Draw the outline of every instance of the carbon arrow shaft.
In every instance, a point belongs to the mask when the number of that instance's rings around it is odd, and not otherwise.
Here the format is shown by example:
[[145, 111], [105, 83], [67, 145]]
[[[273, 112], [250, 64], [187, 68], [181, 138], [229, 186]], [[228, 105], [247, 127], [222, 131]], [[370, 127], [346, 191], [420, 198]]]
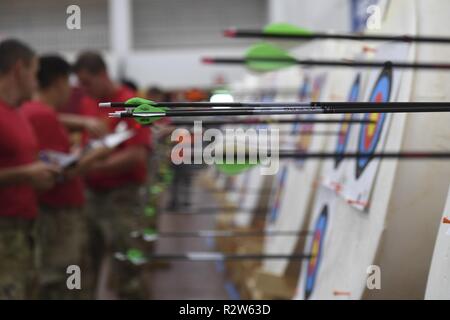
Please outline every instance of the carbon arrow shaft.
[[277, 33], [273, 32], [269, 33], [265, 33], [259, 30], [241, 29], [229, 29], [224, 31], [224, 36], [239, 38], [254, 38], [273, 39], [296, 40], [306, 40], [329, 39], [344, 40], [367, 41], [386, 41], [405, 42], [409, 43], [414, 42], [441, 44], [450, 44], [450, 37], [423, 36], [401, 35], [374, 35], [352, 34], [338, 34], [322, 33], [318, 32], [314, 33], [296, 34], [290, 34], [281, 32]]
[[[155, 107], [160, 107], [177, 108], [175, 109], [170, 109], [167, 111], [188, 111], [193, 109], [182, 109], [185, 108], [197, 108], [193, 110], [199, 110], [199, 108], [229, 108], [224, 110], [239, 108], [288, 108], [292, 107], [303, 108], [313, 107], [314, 108], [335, 109], [346, 108], [350, 107], [364, 109], [362, 108], [381, 107], [387, 108], [400, 107], [422, 108], [434, 106], [435, 107], [445, 107], [450, 108], [450, 102], [337, 102], [331, 101], [327, 102], [317, 101], [315, 102], [160, 102], [152, 104]], [[105, 108], [131, 108], [138, 107], [140, 104], [127, 104], [124, 102], [101, 102], [98, 107]]]
[[[276, 154], [273, 149], [267, 149], [265, 154], [261, 155], [256, 149], [253, 155], [247, 150], [241, 153], [235, 153], [231, 156], [223, 155], [223, 163], [228, 165], [227, 161], [234, 160], [230, 165], [248, 163], [248, 161], [242, 162], [254, 155], [258, 161], [260, 157], [268, 157], [273, 156], [285, 159], [333, 159], [337, 158], [352, 159], [366, 158], [387, 159], [419, 160], [426, 160], [431, 159], [442, 160], [446, 160], [450, 159], [450, 151], [436, 152], [438, 151], [421, 151], [385, 152], [377, 152], [373, 153], [367, 152], [346, 152], [342, 153], [330, 152], [300, 152], [296, 150], [279, 150]], [[237, 161], [239, 157], [240, 162]]]
[[126, 117], [146, 118], [159, 117], [190, 117], [213, 116], [234, 116], [283, 115], [308, 114], [336, 114], [381, 113], [406, 113], [450, 112], [450, 102], [350, 102], [311, 102], [309, 103], [282, 103], [269, 105], [262, 103], [243, 103], [225, 104], [234, 108], [224, 109], [172, 109], [159, 112], [133, 112], [133, 110], [118, 111], [110, 114], [111, 117], [125, 118]]
[[[141, 263], [151, 262], [157, 260], [183, 261], [202, 262], [228, 261], [231, 260], [298, 260], [311, 259], [314, 255], [306, 254], [225, 254], [218, 252], [186, 252], [188, 253], [174, 254], [158, 254], [146, 255], [141, 259]], [[116, 257], [120, 258], [116, 254]]]
[[[375, 121], [368, 120], [346, 119], [339, 120], [337, 119], [278, 119], [263, 121], [265, 120], [258, 120], [236, 119], [231, 119], [229, 120], [216, 120], [202, 121], [202, 126], [215, 126], [240, 124], [247, 125], [270, 124], [292, 124], [296, 123], [313, 124], [354, 124], [375, 123]], [[172, 125], [179, 126], [186, 126], [193, 125], [195, 120], [189, 121], [184, 121], [176, 120], [171, 123]]]
[[[172, 215], [184, 216], [197, 215], [210, 215], [232, 213], [247, 214], [266, 215], [269, 210], [259, 210], [247, 208], [227, 207], [209, 207], [191, 208], [182, 208], [177, 211], [167, 211], [163, 214]], [[190, 210], [188, 211], [180, 211], [182, 210]]]
[[[210, 237], [219, 238], [244, 237], [273, 237], [280, 236], [293, 237], [297, 237], [306, 236], [312, 234], [312, 232], [308, 231], [286, 230], [284, 231], [246, 231], [248, 232], [240, 231], [216, 230], [198, 230], [200, 231], [182, 232], [173, 232], [165, 231], [157, 232], [153, 235], [157, 238], [212, 238]], [[143, 233], [140, 234], [144, 235]]]
[[[345, 67], [380, 68], [386, 66], [386, 61], [363, 61], [341, 60], [315, 60], [311, 59], [305, 60], [283, 58], [271, 57], [263, 57], [239, 58], [217, 57], [213, 57], [211, 58], [204, 58], [203, 62], [207, 64], [235, 64], [239, 65], [246, 64], [250, 62], [275, 63], [283, 63], [295, 65], [312, 66], [337, 67]], [[393, 68], [412, 69], [422, 69], [445, 70], [450, 70], [450, 63], [432, 63], [420, 62], [416, 63], [400, 62], [389, 62]]]

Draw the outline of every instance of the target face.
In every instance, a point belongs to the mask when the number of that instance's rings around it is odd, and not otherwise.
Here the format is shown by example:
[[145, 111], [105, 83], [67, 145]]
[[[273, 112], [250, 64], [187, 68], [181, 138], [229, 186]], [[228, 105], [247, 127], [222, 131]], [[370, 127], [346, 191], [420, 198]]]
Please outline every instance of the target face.
[[269, 223], [274, 223], [277, 219], [280, 207], [282, 194], [284, 189], [285, 183], [287, 176], [287, 166], [284, 166], [280, 174], [279, 175], [278, 180], [276, 186], [276, 193], [274, 197], [274, 201], [272, 207], [269, 218]]
[[[295, 123], [292, 130], [291, 134], [297, 137], [295, 144], [295, 150], [302, 153], [306, 153], [309, 149], [311, 145], [313, 136], [312, 134], [314, 130], [314, 123]], [[299, 159], [295, 162], [301, 166], [306, 161], [303, 159]], [[314, 119], [314, 115], [309, 115], [303, 119]]]
[[[334, 164], [335, 170], [339, 165], [344, 157], [340, 156], [346, 151], [350, 135], [351, 124], [347, 123], [342, 123], [339, 128], [338, 133], [338, 137], [336, 146], [335, 151], [336, 155]], [[355, 79], [353, 83], [347, 100], [350, 102], [355, 102], [358, 100], [360, 89], [360, 74], [358, 74]], [[355, 118], [353, 114], [347, 114], [343, 116], [343, 120], [351, 120]]]
[[304, 290], [305, 299], [309, 299], [309, 298], [313, 292], [323, 252], [323, 246], [325, 238], [325, 235], [328, 223], [328, 207], [329, 206], [325, 205], [317, 219], [314, 231], [313, 236], [312, 242], [309, 249], [309, 252], [312, 256], [308, 263], [307, 268], [306, 280], [305, 285], [305, 292]]
[[[314, 123], [295, 123], [290, 134], [297, 136], [295, 144], [295, 150], [299, 152], [305, 153], [310, 149], [313, 139]], [[315, 101], [319, 100], [320, 94], [324, 84], [325, 80], [325, 75], [321, 75], [315, 78], [311, 86], [310, 76], [305, 75], [304, 82], [299, 92], [299, 101]], [[294, 161], [299, 167], [303, 167], [305, 159], [299, 159]], [[308, 116], [301, 119], [314, 119], [315, 117], [313, 114]]]
[[321, 92], [325, 82], [326, 76], [326, 74], [322, 74], [318, 76], [314, 79], [314, 81], [312, 87], [310, 99], [312, 101], [320, 101]]
[[311, 95], [311, 88], [310, 77], [307, 75], [304, 76], [304, 81], [298, 92], [298, 97], [299, 101], [308, 101]]
[[[381, 137], [386, 119], [387, 114], [383, 113], [370, 113], [364, 115], [363, 119], [371, 121], [375, 123], [366, 124], [362, 124], [359, 134], [358, 147], [357, 151], [361, 153], [374, 153]], [[370, 94], [369, 102], [388, 102], [390, 99], [392, 83], [392, 70], [391, 66], [385, 66], [379, 76]], [[370, 156], [358, 157], [356, 163], [356, 178], [359, 178], [372, 159]]]

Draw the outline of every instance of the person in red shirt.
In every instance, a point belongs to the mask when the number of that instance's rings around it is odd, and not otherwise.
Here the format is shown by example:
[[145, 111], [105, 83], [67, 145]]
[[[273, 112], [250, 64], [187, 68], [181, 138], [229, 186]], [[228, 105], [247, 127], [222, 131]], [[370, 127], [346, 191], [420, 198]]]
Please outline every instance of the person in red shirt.
[[16, 40], [11, 39], [0, 42], [0, 262], [0, 299], [17, 299], [32, 298], [35, 271], [33, 262], [34, 248], [31, 241], [33, 224], [37, 216], [38, 210], [36, 191], [46, 190], [52, 187], [59, 171], [57, 167], [38, 160], [38, 145], [31, 127], [28, 122], [17, 110], [22, 103], [30, 98], [36, 86], [36, 74], [38, 66], [38, 61], [33, 51], [26, 45]]
[[[66, 284], [66, 268], [70, 265], [79, 265], [85, 270], [86, 259], [83, 255], [87, 245], [87, 230], [86, 219], [83, 209], [85, 203], [84, 188], [80, 174], [86, 171], [93, 159], [92, 153], [100, 154], [97, 150], [86, 153], [75, 165], [66, 171], [53, 188], [39, 195], [40, 211], [40, 216], [38, 220], [37, 237], [41, 251], [40, 276], [41, 283], [39, 293], [39, 298], [46, 299], [89, 298], [93, 290], [85, 278], [81, 290], [68, 290]], [[38, 76], [39, 88], [33, 100], [25, 103], [20, 109], [21, 113], [27, 118], [33, 127], [36, 134], [39, 149], [42, 154], [54, 151], [69, 155], [72, 151], [68, 132], [59, 118], [57, 110], [67, 104], [71, 93], [69, 78], [71, 67], [64, 59], [58, 56], [44, 56], [39, 59], [39, 67]]]
[[[101, 262], [100, 258], [104, 256], [112, 265], [109, 280], [109, 285], [118, 291], [119, 297], [130, 298], [145, 298], [147, 294], [143, 285], [144, 281], [136, 280], [137, 270], [128, 264], [115, 259], [113, 254], [117, 251], [123, 252], [138, 245], [130, 236], [130, 232], [141, 227], [144, 216], [148, 158], [151, 147], [151, 138], [149, 128], [139, 126], [133, 119], [125, 119], [109, 118], [108, 114], [112, 109], [100, 109], [97, 104], [102, 101], [125, 101], [133, 97], [136, 93], [126, 87], [118, 85], [109, 77], [106, 65], [102, 57], [96, 52], [85, 52], [80, 54], [74, 66], [81, 87], [88, 96], [82, 101], [82, 111], [84, 115], [95, 116], [103, 120], [107, 125], [110, 132], [114, 132], [119, 125], [134, 129], [134, 136], [122, 144], [103, 161], [96, 162], [85, 181], [89, 189], [89, 213], [93, 223], [102, 232], [92, 242], [92, 256], [97, 259], [98, 269]], [[105, 245], [100, 248], [99, 244]]]

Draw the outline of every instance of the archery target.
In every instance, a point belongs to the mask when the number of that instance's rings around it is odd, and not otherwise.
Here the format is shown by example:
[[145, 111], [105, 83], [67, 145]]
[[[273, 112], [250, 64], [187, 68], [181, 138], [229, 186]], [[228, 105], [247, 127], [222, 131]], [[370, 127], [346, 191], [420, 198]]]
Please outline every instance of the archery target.
[[[360, 210], [367, 210], [371, 194], [379, 167], [380, 159], [372, 158], [370, 155], [352, 159], [341, 160], [349, 162], [342, 177], [341, 195], [356, 208]], [[376, 122], [368, 124], [359, 124], [350, 134], [347, 146], [348, 152], [358, 152], [368, 154], [385, 151], [385, 144], [390, 126], [392, 115], [381, 113], [372, 113], [363, 115], [362, 119]], [[382, 70], [373, 70], [369, 72], [365, 96], [367, 101], [374, 102], [383, 102], [394, 101], [397, 99], [403, 72], [403, 70], [397, 69], [393, 70], [391, 64], [387, 63]], [[404, 61], [408, 59], [410, 45], [401, 43], [390, 43], [388, 44], [380, 45], [374, 58], [379, 61]]]
[[296, 299], [314, 299], [315, 288], [322, 276], [322, 270], [321, 266], [323, 258], [325, 257], [327, 248], [326, 243], [329, 243], [329, 234], [332, 230], [331, 220], [333, 216], [336, 196], [334, 192], [324, 187], [319, 187], [316, 193], [314, 206], [312, 209], [312, 218], [309, 224], [309, 229], [312, 233], [305, 243], [304, 254], [311, 255], [310, 259], [304, 261], [297, 289]]
[[[277, 219], [271, 223], [266, 223], [266, 229], [270, 231], [283, 230], [302, 230], [308, 224], [310, 213], [311, 197], [315, 190], [315, 184], [320, 165], [320, 161], [298, 161], [294, 159], [282, 160], [287, 162], [287, 173], [285, 179], [285, 185], [277, 213]], [[328, 73], [312, 71], [308, 70], [304, 75], [303, 91], [320, 98], [326, 99], [329, 95], [328, 90], [329, 86]], [[264, 252], [268, 254], [293, 254], [297, 245], [302, 246], [304, 239], [300, 239], [296, 237], [266, 237], [264, 244]], [[301, 150], [309, 152], [318, 152], [322, 151], [325, 145], [327, 137], [319, 135], [306, 135], [298, 140], [303, 146]], [[285, 273], [290, 261], [286, 260], [265, 260], [263, 263], [263, 271], [276, 276], [280, 276]], [[311, 125], [304, 123], [297, 126], [291, 126], [299, 131], [306, 130], [323, 131], [326, 129], [326, 125], [322, 124]], [[324, 50], [324, 43], [317, 43], [309, 48], [314, 49], [310, 52], [322, 51], [327, 52], [333, 52], [333, 50]], [[295, 149], [297, 146], [294, 138], [284, 144], [282, 149]], [[305, 141], [308, 141], [305, 147]]]
[[[314, 131], [316, 126], [312, 123], [296, 123], [292, 125], [291, 135], [298, 137], [290, 143], [286, 143], [287, 149], [293, 149], [299, 152], [304, 153], [309, 152], [314, 140]], [[311, 86], [311, 76], [307, 73], [304, 78], [304, 82], [299, 92], [299, 101], [314, 101], [319, 100], [325, 84], [326, 74], [320, 74], [315, 77]], [[300, 170], [304, 167], [305, 159], [298, 159], [294, 161]], [[307, 115], [309, 116], [300, 117], [303, 119], [314, 119], [315, 115]]]
[[[375, 122], [374, 124], [361, 124], [361, 128], [359, 134], [358, 148], [357, 151], [361, 153], [374, 153], [380, 140], [382, 131], [386, 120], [387, 114], [383, 113], [371, 113], [363, 115], [363, 120], [369, 120]], [[369, 98], [369, 102], [388, 102], [391, 96], [392, 80], [392, 67], [388, 65], [383, 69], [375, 83]], [[371, 160], [371, 157], [359, 157], [356, 161], [356, 180], [360, 177], [366, 167]]]
[[436, 239], [432, 261], [428, 278], [425, 299], [440, 300], [450, 300], [450, 280], [448, 275], [450, 268], [450, 190], [449, 190], [446, 203], [443, 214], [438, 222], [440, 226]]
[[304, 292], [305, 299], [309, 299], [309, 298], [313, 292], [316, 279], [320, 265], [323, 248], [323, 244], [327, 228], [329, 216], [328, 212], [329, 208], [326, 204], [322, 207], [320, 215], [317, 218], [317, 220], [313, 231], [312, 240], [308, 252], [310, 253], [311, 257], [307, 264], [306, 275], [305, 287]]
[[[348, 123], [343, 123], [339, 125], [337, 141], [336, 142], [335, 153], [337, 154], [334, 161], [334, 169], [336, 170], [343, 159], [341, 155], [346, 151], [350, 135], [352, 125]], [[361, 74], [358, 73], [351, 87], [349, 95], [347, 101], [352, 102], [358, 101], [360, 91], [361, 81]], [[345, 120], [351, 120], [356, 119], [356, 116], [353, 114], [345, 114], [342, 119]]]
[[[338, 192], [340, 192], [345, 181], [344, 178], [349, 162], [340, 155], [349, 151], [352, 137], [355, 130], [359, 129], [358, 123], [343, 123], [335, 126], [337, 135], [329, 138], [326, 149], [329, 152], [333, 152], [337, 155], [331, 161], [324, 161], [320, 176], [322, 185]], [[347, 96], [347, 101], [352, 102], [360, 101], [361, 92], [363, 92], [366, 78], [365, 74], [360, 72], [355, 74], [354, 71], [340, 71], [336, 76], [335, 80], [336, 84], [333, 91], [335, 96], [341, 95], [340, 92], [345, 92]], [[344, 116], [335, 119], [350, 120], [357, 120], [361, 119], [360, 115], [354, 114], [345, 114]]]
[[[319, 272], [311, 299], [337, 299], [336, 292], [347, 292], [350, 299], [422, 299], [424, 295], [427, 275], [429, 269], [437, 222], [442, 215], [442, 207], [450, 178], [450, 167], [448, 162], [431, 160], [421, 161], [380, 160], [373, 179], [366, 179], [376, 160], [372, 159], [359, 177], [359, 182], [364, 181], [368, 185], [351, 183], [361, 189], [372, 189], [371, 202], [367, 213], [349, 205], [345, 199], [337, 197], [332, 221], [333, 227], [328, 229], [324, 253], [321, 260]], [[384, 143], [382, 135], [376, 150], [384, 149], [395, 152], [402, 150], [448, 150], [450, 130], [448, 125], [450, 114], [406, 114], [398, 113], [391, 116], [384, 125], [383, 132], [387, 134]], [[399, 72], [394, 68], [392, 75], [391, 99], [398, 101], [441, 101], [448, 98], [448, 90], [443, 90], [430, 95], [438, 79], [448, 83], [450, 76], [443, 73], [406, 70]], [[388, 15], [387, 24], [392, 27], [381, 31], [415, 34], [416, 3], [410, 1], [392, 1]], [[378, 46], [377, 55], [385, 54], [383, 60], [402, 61], [414, 61], [416, 52], [415, 45], [407, 45], [406, 54], [402, 57], [403, 45], [391, 43]], [[430, 12], [430, 1], [423, 1], [421, 9], [416, 11], [423, 15], [427, 12], [428, 20], [440, 20], [444, 25], [448, 20], [441, 7], [436, 11]], [[373, 264], [381, 269], [381, 289], [372, 289], [367, 286], [369, 274], [368, 270]], [[449, 54], [450, 49], [443, 51], [436, 46], [429, 51], [434, 55], [418, 55], [417, 60], [440, 60]], [[359, 139], [359, 130], [355, 136], [352, 132], [349, 147], [357, 150]], [[355, 178], [356, 163], [352, 161], [348, 167], [348, 179]], [[381, 74], [371, 75], [367, 82], [374, 84]], [[422, 31], [425, 35], [431, 33], [439, 28]], [[373, 84], [369, 92], [373, 92]]]
[[[269, 231], [284, 230], [303, 230], [307, 229], [312, 213], [313, 196], [316, 192], [319, 170], [322, 162], [314, 160], [304, 161], [301, 166], [295, 159], [288, 160], [288, 171], [285, 189], [275, 223], [266, 226]], [[336, 87], [349, 88], [352, 78], [347, 82], [342, 80], [340, 71], [337, 77], [331, 72], [323, 72], [327, 69], [310, 70], [300, 69], [299, 73], [303, 75], [309, 85], [303, 86], [303, 92], [309, 92], [309, 99], [314, 98], [314, 100], [330, 101]], [[307, 46], [301, 48], [296, 56], [306, 58], [318, 54], [329, 60], [331, 56], [344, 58], [347, 49], [354, 50], [353, 45], [343, 47], [336, 42], [317, 42], [305, 44]], [[268, 254], [291, 254], [299, 247], [303, 248], [306, 239], [302, 237], [266, 237], [264, 245], [264, 252]], [[263, 272], [277, 276], [282, 276], [287, 271], [290, 264], [289, 260], [265, 260], [263, 264]], [[313, 135], [307, 152], [322, 152], [326, 146], [329, 136], [319, 135]], [[313, 131], [325, 131], [329, 128], [328, 124], [314, 124]], [[318, 115], [316, 119], [324, 119], [333, 118], [333, 116]], [[284, 149], [294, 149], [295, 145], [285, 145]]]
[[309, 74], [307, 73], [305, 73], [303, 83], [298, 92], [298, 101], [303, 102], [305, 102], [310, 101], [311, 93], [311, 78]]

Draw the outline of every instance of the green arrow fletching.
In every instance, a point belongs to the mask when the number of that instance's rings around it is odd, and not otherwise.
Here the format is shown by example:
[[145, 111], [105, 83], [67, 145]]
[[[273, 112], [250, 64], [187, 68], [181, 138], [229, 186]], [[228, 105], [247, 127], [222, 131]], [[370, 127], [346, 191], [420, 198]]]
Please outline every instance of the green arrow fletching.
[[137, 105], [147, 104], [148, 105], [153, 105], [156, 103], [153, 101], [138, 97], [134, 97], [130, 99], [129, 99], [124, 103], [127, 105], [131, 105], [129, 106], [133, 107]]
[[154, 217], [156, 212], [155, 208], [153, 207], [146, 207], [144, 213], [146, 217]]
[[[265, 72], [278, 70], [284, 68], [289, 67], [296, 64], [296, 59], [291, 56], [284, 50], [274, 45], [267, 43], [260, 43], [251, 46], [247, 51], [245, 57], [247, 59], [246, 64], [248, 68], [254, 71], [261, 72]], [[270, 61], [270, 59], [279, 59], [283, 61]], [[268, 59], [267, 61], [261, 60], [251, 60], [256, 58], [257, 59]]]
[[257, 164], [246, 163], [240, 164], [235, 163], [233, 164], [228, 164], [225, 163], [221, 164], [216, 164], [217, 169], [221, 172], [225, 174], [230, 176], [235, 175], [237, 175], [243, 172], [252, 168], [253, 167], [259, 165]]
[[[133, 112], [139, 113], [154, 112], [160, 112], [164, 113], [168, 108], [157, 106], [159, 107], [155, 107], [155, 103], [154, 101], [138, 97], [134, 97], [128, 100], [124, 103], [130, 107], [134, 107]], [[152, 117], [146, 118], [138, 117], [134, 119], [139, 123], [143, 125], [148, 125], [162, 118], [160, 117]]]
[[145, 262], [145, 258], [143, 253], [141, 250], [133, 248], [134, 249], [129, 249], [126, 254], [128, 260], [132, 263], [136, 265], [143, 264], [141, 263]]
[[313, 34], [313, 32], [307, 29], [298, 27], [287, 23], [272, 23], [274, 24], [270, 24], [263, 29], [263, 33], [268, 34], [281, 34], [300, 35], [309, 35]]
[[[134, 108], [133, 112], [136, 113], [164, 113], [163, 109], [158, 107], [158, 108], [148, 104], [142, 104], [135, 108]], [[146, 118], [140, 117], [138, 117], [134, 119], [142, 125], [148, 125], [160, 119], [162, 118], [160, 117], [150, 117]]]

